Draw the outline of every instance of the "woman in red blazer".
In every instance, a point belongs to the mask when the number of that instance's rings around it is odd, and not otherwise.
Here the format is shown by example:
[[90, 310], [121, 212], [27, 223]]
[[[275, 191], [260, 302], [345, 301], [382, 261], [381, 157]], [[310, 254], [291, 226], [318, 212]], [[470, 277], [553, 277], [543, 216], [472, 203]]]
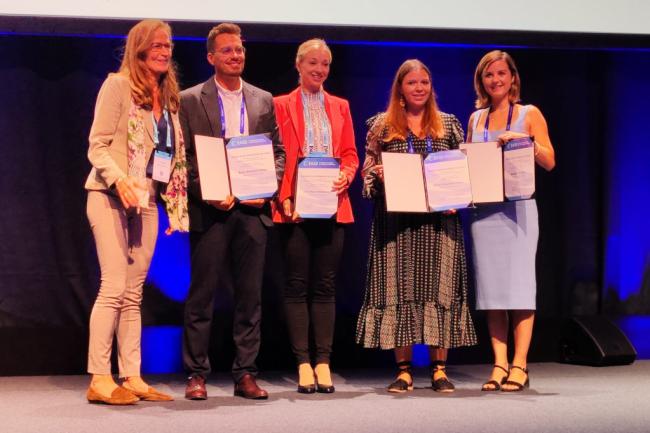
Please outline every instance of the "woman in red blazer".
[[[299, 46], [296, 58], [296, 66], [300, 79], [300, 86], [289, 94], [274, 98], [277, 121], [286, 151], [287, 159], [278, 202], [274, 209], [273, 220], [279, 224], [286, 256], [287, 274], [283, 295], [292, 349], [297, 359], [299, 375], [298, 392], [305, 393], [321, 392], [326, 393], [334, 392], [329, 366], [334, 329], [336, 276], [344, 242], [343, 224], [353, 223], [353, 214], [347, 190], [359, 168], [351, 115], [348, 102], [325, 92], [322, 85], [328, 76], [332, 58], [331, 51], [323, 39], [310, 39]], [[338, 208], [335, 217], [328, 219], [301, 219], [295, 209], [294, 196], [298, 159], [310, 156], [330, 156], [340, 159], [340, 174], [331, 187], [338, 195]], [[312, 369], [309, 342], [309, 327], [313, 332], [315, 363]]]

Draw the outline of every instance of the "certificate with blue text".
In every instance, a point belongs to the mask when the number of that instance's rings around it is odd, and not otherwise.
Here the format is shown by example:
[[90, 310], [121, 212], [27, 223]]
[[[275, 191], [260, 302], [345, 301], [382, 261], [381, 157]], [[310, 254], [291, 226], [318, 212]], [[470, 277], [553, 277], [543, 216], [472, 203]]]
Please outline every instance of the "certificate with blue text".
[[226, 149], [232, 195], [241, 200], [273, 197], [278, 187], [275, 166], [275, 161], [272, 141], [264, 134], [234, 137], [229, 140]]
[[531, 198], [535, 192], [535, 169], [534, 144], [529, 137], [510, 140], [503, 148], [504, 191], [507, 199], [513, 201], [527, 199]]
[[295, 210], [301, 218], [330, 218], [336, 214], [338, 206], [338, 195], [332, 190], [334, 182], [338, 179], [340, 170], [340, 164], [337, 159], [330, 157], [306, 157], [298, 165], [295, 196]]
[[425, 158], [423, 163], [427, 194], [428, 205], [431, 211], [443, 211], [453, 209], [461, 209], [469, 206], [472, 201], [472, 190], [470, 182], [469, 171], [467, 157], [464, 153], [459, 150], [449, 150], [431, 153]]

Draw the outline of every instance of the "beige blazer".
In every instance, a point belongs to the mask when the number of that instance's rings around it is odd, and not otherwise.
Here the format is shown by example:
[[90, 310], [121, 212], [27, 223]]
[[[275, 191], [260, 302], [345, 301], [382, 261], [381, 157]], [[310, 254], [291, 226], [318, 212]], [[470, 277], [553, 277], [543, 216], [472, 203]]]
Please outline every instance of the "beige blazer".
[[[129, 113], [131, 105], [131, 90], [128, 78], [121, 74], [116, 73], [108, 75], [99, 92], [96, 103], [93, 123], [90, 131], [88, 157], [92, 165], [92, 169], [84, 185], [87, 190], [105, 190], [114, 184], [119, 178], [127, 176], [128, 168], [128, 162], [127, 155], [128, 151], [127, 136]], [[154, 148], [153, 135], [153, 124], [150, 110], [148, 115], [143, 116], [146, 131], [145, 140], [146, 160], [148, 161]], [[174, 125], [175, 142], [179, 144], [181, 129], [178, 120], [178, 113], [172, 113], [171, 118]]]

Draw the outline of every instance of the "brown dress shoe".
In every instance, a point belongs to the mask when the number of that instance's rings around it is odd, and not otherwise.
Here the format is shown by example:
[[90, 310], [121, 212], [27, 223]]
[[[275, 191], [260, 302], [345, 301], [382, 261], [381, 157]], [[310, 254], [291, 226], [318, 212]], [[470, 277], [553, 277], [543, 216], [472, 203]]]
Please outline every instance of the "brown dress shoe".
[[96, 391], [91, 384], [87, 391], [87, 399], [89, 403], [100, 403], [112, 405], [129, 405], [134, 404], [139, 401], [139, 398], [129, 391], [124, 388], [119, 386], [113, 390], [110, 396], [103, 395]]
[[249, 399], [268, 399], [268, 393], [257, 385], [256, 380], [254, 376], [250, 374], [245, 374], [234, 386], [234, 395], [237, 396]]
[[191, 400], [207, 400], [207, 391], [205, 385], [205, 378], [199, 375], [193, 375], [188, 378], [188, 380], [185, 392], [185, 398]]

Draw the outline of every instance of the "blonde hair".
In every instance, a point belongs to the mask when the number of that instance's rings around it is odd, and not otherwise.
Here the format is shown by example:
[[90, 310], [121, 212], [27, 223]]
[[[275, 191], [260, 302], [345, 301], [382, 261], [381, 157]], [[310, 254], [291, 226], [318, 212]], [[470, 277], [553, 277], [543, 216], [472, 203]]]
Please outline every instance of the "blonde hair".
[[296, 66], [302, 61], [307, 53], [313, 50], [318, 49], [324, 49], [327, 53], [331, 64], [332, 61], [332, 54], [330, 49], [325, 40], [318, 38], [313, 38], [302, 43], [298, 48], [295, 61]]
[[[170, 25], [160, 20], [147, 19], [140, 22], [130, 29], [125, 43], [124, 52], [119, 72], [129, 78], [133, 100], [135, 104], [151, 109], [153, 105], [153, 87], [150, 81], [150, 72], [145, 62], [147, 54], [157, 31], [162, 30], [166, 32], [171, 40], [172, 35]], [[170, 58], [169, 70], [161, 75], [158, 83], [160, 104], [173, 112], [177, 112], [179, 105], [179, 88], [176, 75], [176, 66]]]
[[[400, 102], [403, 98], [401, 91], [401, 87], [405, 76], [412, 71], [420, 69], [426, 72], [431, 81], [431, 73], [427, 66], [417, 59], [408, 59], [399, 68], [393, 80], [389, 102], [386, 111], [385, 122], [388, 127], [388, 133], [387, 140], [391, 140], [397, 138], [405, 139], [407, 135], [408, 126], [405, 107]], [[444, 137], [444, 125], [437, 105], [435, 93], [432, 84], [430, 96], [425, 103], [424, 113], [421, 124], [422, 128], [421, 132], [422, 136], [431, 135], [433, 139]]]
[[519, 74], [513, 58], [506, 52], [498, 50], [493, 50], [484, 55], [478, 64], [474, 76], [474, 86], [477, 96], [475, 104], [475, 108], [487, 108], [490, 104], [490, 98], [483, 84], [482, 78], [484, 72], [490, 65], [496, 61], [501, 60], [505, 61], [513, 77], [513, 81], [510, 88], [508, 96], [509, 102], [514, 104], [520, 101], [520, 96], [521, 82]]

